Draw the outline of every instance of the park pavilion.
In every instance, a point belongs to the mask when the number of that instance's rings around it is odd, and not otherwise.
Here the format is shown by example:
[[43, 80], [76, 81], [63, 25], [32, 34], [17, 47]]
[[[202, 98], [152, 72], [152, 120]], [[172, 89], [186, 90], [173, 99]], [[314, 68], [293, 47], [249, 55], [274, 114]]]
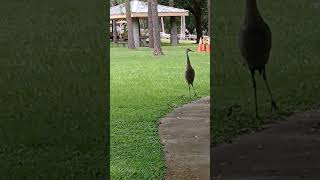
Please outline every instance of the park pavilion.
[[[133, 26], [133, 32], [134, 36], [135, 46], [139, 48], [141, 40], [140, 24], [139, 20], [147, 20], [148, 16], [148, 3], [146, 2], [141, 1], [137, 0], [133, 0], [130, 5], [131, 9], [131, 14]], [[164, 22], [163, 18], [166, 17], [170, 17], [172, 16], [181, 18], [181, 22], [180, 35], [179, 34], [180, 39], [184, 39], [185, 37], [186, 26], [185, 21], [185, 17], [190, 15], [188, 10], [176, 8], [168, 6], [160, 5], [159, 3], [158, 8], [158, 16], [160, 17], [161, 23], [161, 33], [165, 34]], [[110, 12], [110, 20], [115, 20], [121, 23], [115, 23], [121, 27], [127, 21], [123, 21], [126, 19], [126, 7], [125, 3], [115, 6], [111, 7]]]

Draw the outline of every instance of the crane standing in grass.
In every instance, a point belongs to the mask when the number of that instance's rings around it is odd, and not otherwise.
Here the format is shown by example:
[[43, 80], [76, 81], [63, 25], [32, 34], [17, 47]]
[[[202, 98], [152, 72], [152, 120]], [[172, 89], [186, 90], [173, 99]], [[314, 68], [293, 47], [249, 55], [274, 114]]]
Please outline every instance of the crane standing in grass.
[[190, 98], [191, 100], [190, 85], [191, 85], [193, 89], [195, 96], [197, 96], [194, 88], [193, 85], [194, 80], [195, 76], [195, 72], [191, 65], [189, 57], [189, 52], [193, 51], [192, 50], [188, 48], [186, 50], [187, 62], [185, 74], [185, 78], [187, 83], [189, 87], [189, 92]]
[[257, 96], [256, 89], [255, 72], [258, 71], [263, 78], [269, 94], [271, 99], [271, 110], [277, 110], [278, 108], [274, 100], [270, 89], [268, 84], [266, 75], [265, 70], [265, 66], [268, 61], [272, 43], [271, 36], [271, 31], [268, 25], [264, 21], [259, 12], [257, 5], [256, 0], [246, 0], [245, 14], [244, 21], [241, 27], [239, 36], [240, 44], [239, 42], [241, 53], [248, 65], [251, 73], [254, 90], [255, 102], [256, 117], [258, 118]]

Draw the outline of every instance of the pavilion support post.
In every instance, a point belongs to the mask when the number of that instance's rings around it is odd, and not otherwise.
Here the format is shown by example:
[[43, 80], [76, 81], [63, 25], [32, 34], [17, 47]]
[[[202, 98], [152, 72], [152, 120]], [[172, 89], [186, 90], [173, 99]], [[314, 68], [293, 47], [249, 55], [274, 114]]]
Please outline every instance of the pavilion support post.
[[180, 41], [182, 38], [182, 23], [183, 19], [182, 21], [182, 15], [180, 18]]
[[123, 28], [121, 23], [120, 22], [119, 27], [120, 30], [119, 37], [121, 40], [123, 39], [122, 34], [122, 28]]
[[162, 16], [161, 19], [162, 32], [165, 33], [164, 22], [164, 20]]
[[140, 47], [140, 34], [139, 23], [139, 19], [137, 18], [132, 18], [133, 32], [133, 36], [135, 44], [135, 46], [136, 48]]
[[113, 41], [115, 44], [118, 40], [117, 35], [118, 37], [117, 28], [116, 20], [112, 20], [112, 33]]
[[185, 39], [186, 24], [185, 23], [185, 16], [181, 16], [181, 26], [180, 39], [183, 39], [181, 40]]
[[138, 27], [139, 33], [139, 37], [141, 37], [141, 33], [140, 29], [141, 29], [140, 23], [140, 19], [138, 19]]

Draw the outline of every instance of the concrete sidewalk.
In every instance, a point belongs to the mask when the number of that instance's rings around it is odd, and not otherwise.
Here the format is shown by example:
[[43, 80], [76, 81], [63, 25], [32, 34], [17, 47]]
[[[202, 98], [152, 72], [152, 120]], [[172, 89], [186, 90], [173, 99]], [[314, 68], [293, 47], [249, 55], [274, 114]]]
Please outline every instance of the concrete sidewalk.
[[161, 141], [164, 147], [166, 162], [166, 169], [165, 180], [210, 180], [210, 97], [206, 97], [199, 100], [183, 106], [176, 109], [160, 120], [159, 131]]
[[260, 132], [241, 136], [233, 140], [232, 144], [223, 144], [213, 148], [213, 155], [211, 165], [212, 170], [214, 173], [214, 180], [302, 180], [320, 180], [320, 111], [312, 111], [308, 112], [295, 114], [289, 117], [286, 121], [282, 121], [272, 125]]

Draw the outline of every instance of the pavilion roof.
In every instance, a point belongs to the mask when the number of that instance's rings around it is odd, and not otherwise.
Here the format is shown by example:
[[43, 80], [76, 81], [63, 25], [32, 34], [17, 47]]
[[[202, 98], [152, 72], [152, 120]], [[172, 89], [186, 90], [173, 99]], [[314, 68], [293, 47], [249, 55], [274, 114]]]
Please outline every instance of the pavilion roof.
[[[158, 4], [158, 13], [159, 17], [172, 16], [187, 16], [189, 15], [189, 11], [184, 9], [174, 8], [175, 7], [166, 6]], [[130, 5], [131, 9], [131, 16], [134, 17], [148, 17], [148, 3], [146, 2], [141, 1], [137, 0], [133, 0]], [[111, 7], [110, 10], [110, 19], [122, 19], [126, 18], [126, 10], [125, 3], [119, 5]]]

